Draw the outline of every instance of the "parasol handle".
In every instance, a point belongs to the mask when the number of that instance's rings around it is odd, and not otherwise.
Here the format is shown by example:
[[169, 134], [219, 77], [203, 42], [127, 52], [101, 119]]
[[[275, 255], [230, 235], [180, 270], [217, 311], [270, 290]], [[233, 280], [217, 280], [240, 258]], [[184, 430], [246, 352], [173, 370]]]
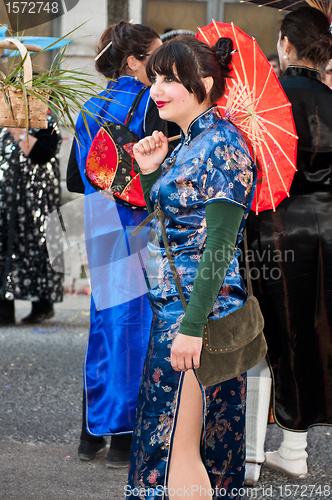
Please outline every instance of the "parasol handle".
[[[23, 67], [23, 81], [26, 86], [32, 87], [32, 65], [30, 55], [28, 51], [32, 47], [35, 52], [41, 50], [41, 48], [37, 46], [25, 45], [18, 40], [14, 38], [6, 38], [5, 40], [0, 42], [0, 47], [11, 49], [15, 49], [19, 50], [22, 60], [24, 60]], [[40, 49], [35, 51], [34, 49]]]
[[181, 134], [178, 135], [174, 136], [173, 136], [169, 138], [168, 137], [168, 142], [171, 142], [175, 140], [181, 139]]

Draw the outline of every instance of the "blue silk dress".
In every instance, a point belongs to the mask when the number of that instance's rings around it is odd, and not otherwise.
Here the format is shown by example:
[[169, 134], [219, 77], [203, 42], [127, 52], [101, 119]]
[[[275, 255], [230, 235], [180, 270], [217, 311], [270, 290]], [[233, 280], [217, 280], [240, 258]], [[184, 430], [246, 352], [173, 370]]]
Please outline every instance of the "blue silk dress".
[[[162, 174], [152, 187], [150, 194], [150, 206], [159, 205], [165, 214], [165, 228], [187, 303], [193, 288], [193, 280], [204, 250], [207, 236], [205, 212], [205, 205], [222, 200], [242, 206], [245, 210], [238, 234], [237, 245], [242, 239], [242, 233], [252, 202], [256, 180], [256, 170], [244, 139], [234, 126], [223, 120], [216, 108], [211, 108], [191, 122], [187, 135], [163, 165]], [[149, 297], [153, 312], [152, 328], [141, 383], [131, 452], [128, 484], [125, 491], [128, 498], [150, 499], [155, 498], [166, 499], [167, 476], [172, 444], [172, 438], [184, 372], [175, 372], [170, 363], [170, 350], [173, 339], [177, 335], [184, 313], [165, 253], [160, 230], [160, 223], [155, 219], [152, 224], [148, 247], [149, 252], [145, 270], [149, 281]], [[211, 387], [201, 387], [204, 405], [204, 433], [202, 443], [202, 453], [214, 493], [214, 498], [240, 498], [238, 491], [243, 485], [245, 453], [245, 421], [246, 373], [236, 378]], [[243, 305], [247, 297], [238, 264], [239, 250], [236, 250], [217, 298], [214, 303], [210, 317], [217, 319], [234, 311]]]
[[[86, 429], [91, 435], [98, 436], [122, 434], [132, 432], [138, 391], [149, 335], [152, 315], [145, 289], [137, 276], [137, 269], [130, 258], [133, 250], [128, 243], [128, 228], [137, 226], [147, 215], [147, 210], [134, 210], [115, 203], [96, 191], [88, 182], [84, 173], [87, 156], [93, 139], [103, 122], [107, 120], [123, 124], [133, 100], [144, 85], [130, 76], [122, 76], [115, 82], [110, 82], [109, 88], [102, 94], [113, 98], [112, 102], [103, 101], [96, 97], [87, 102], [85, 107], [98, 117], [99, 123], [91, 117], [87, 117], [91, 138], [87, 131], [81, 114], [79, 115], [76, 127], [79, 143], [76, 141], [75, 154], [85, 188], [85, 199], [84, 210], [86, 245], [92, 289], [90, 313], [90, 329], [84, 364], [84, 386], [86, 401]], [[149, 89], [144, 94], [129, 128], [141, 138], [145, 136], [145, 123], [150, 97]], [[143, 235], [140, 241], [141, 246], [146, 246], [147, 238]], [[137, 280], [141, 287], [137, 289]]]

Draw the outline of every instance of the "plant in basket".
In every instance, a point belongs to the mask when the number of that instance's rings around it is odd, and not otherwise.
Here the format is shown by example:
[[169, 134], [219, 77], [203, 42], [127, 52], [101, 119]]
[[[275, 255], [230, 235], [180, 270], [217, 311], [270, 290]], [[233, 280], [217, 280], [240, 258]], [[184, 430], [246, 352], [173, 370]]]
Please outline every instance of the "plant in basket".
[[[72, 34], [74, 30], [42, 50], [37, 46], [24, 45], [16, 38], [8, 38], [0, 42], [0, 56], [4, 49], [12, 49], [19, 50], [20, 58], [19, 65], [16, 57], [14, 57], [7, 75], [0, 71], [0, 127], [35, 128], [39, 129], [47, 128], [47, 113], [49, 109], [68, 130], [75, 135], [75, 117], [80, 110], [88, 130], [86, 115], [93, 116], [98, 122], [98, 117], [94, 115], [87, 109], [82, 109], [84, 103], [92, 97], [96, 96], [105, 89], [100, 85], [92, 81], [91, 75], [78, 69], [71, 69], [64, 67], [65, 59], [65, 52], [69, 42], [58, 51], [50, 68], [37, 75], [32, 72], [32, 60], [38, 53], [30, 57], [29, 50], [40, 53], [48, 50], [59, 41]], [[105, 96], [100, 98], [106, 100], [111, 100]]]

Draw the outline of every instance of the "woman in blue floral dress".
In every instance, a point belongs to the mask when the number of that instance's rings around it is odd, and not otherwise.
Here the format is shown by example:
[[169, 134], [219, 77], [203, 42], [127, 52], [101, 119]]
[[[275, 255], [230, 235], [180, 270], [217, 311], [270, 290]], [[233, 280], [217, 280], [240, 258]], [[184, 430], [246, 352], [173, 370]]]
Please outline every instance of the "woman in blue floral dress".
[[215, 104], [225, 91], [225, 80], [229, 73], [233, 45], [230, 39], [221, 38], [213, 48], [185, 34], [162, 45], [149, 60], [147, 73], [152, 83], [151, 96], [156, 103], [161, 118], [178, 124], [182, 131], [182, 140], [170, 157], [163, 162], [167, 152], [167, 140], [162, 132], [157, 131], [139, 142], [133, 149], [140, 167], [142, 186], [150, 212], [157, 205], [164, 211], [166, 232], [188, 306], [185, 315], [169, 266], [161, 236], [160, 223], [154, 219], [148, 247], [149, 253], [146, 265], [150, 302], [153, 312], [151, 332], [138, 400], [126, 496], [130, 498], [190, 499], [241, 498], [244, 474], [246, 374], [211, 387], [203, 387], [197, 380], [194, 369], [198, 367], [202, 343], [203, 328], [208, 316], [217, 319], [234, 311], [245, 303], [247, 296], [239, 271], [238, 246], [252, 201], [256, 179], [255, 167], [244, 139], [235, 127], [222, 119]]

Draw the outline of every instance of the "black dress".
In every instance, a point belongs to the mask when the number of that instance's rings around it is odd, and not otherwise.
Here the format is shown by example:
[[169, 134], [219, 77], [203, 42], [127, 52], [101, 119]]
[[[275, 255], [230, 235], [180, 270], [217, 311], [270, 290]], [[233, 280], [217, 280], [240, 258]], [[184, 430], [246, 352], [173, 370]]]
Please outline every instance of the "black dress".
[[0, 300], [5, 299], [9, 300], [20, 299], [34, 301], [44, 299], [52, 303], [62, 301], [63, 287], [62, 288], [63, 275], [53, 270], [49, 261], [46, 243], [46, 222], [48, 214], [60, 207], [61, 198], [59, 165], [56, 157], [61, 141], [60, 133], [50, 114], [48, 120], [48, 129], [42, 130], [29, 130], [30, 134], [38, 139], [27, 158], [23, 153], [7, 128], [0, 128]]
[[275, 420], [285, 429], [306, 431], [311, 425], [332, 424], [332, 91], [321, 82], [318, 71], [293, 66], [289, 67], [280, 81], [292, 105], [298, 137], [297, 171], [290, 192], [290, 198], [284, 199], [275, 211], [264, 211], [258, 216], [251, 216], [249, 229], [250, 255], [252, 261], [255, 293], [260, 302], [265, 318], [265, 332], [269, 348], [268, 354], [273, 373]]

